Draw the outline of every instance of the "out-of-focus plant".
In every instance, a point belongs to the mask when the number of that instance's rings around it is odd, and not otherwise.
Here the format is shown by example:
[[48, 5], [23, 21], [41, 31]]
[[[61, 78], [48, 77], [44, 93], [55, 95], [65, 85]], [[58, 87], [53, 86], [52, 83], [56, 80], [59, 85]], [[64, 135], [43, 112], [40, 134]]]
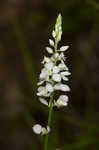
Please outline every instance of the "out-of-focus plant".
[[[68, 96], [64, 93], [70, 91], [70, 89], [68, 85], [65, 83], [68, 81], [68, 77], [71, 73], [70, 74], [69, 70], [64, 61], [66, 60], [65, 56], [64, 55], [64, 51], [65, 51], [70, 47], [68, 46], [63, 46], [60, 48], [58, 48], [58, 45], [61, 40], [62, 32], [62, 19], [61, 14], [59, 14], [56, 21], [55, 28], [52, 32], [52, 35], [54, 40], [50, 39], [49, 38], [49, 43], [52, 48], [48, 47], [46, 47], [47, 52], [52, 55], [49, 57], [44, 56], [42, 63], [44, 66], [44, 67], [41, 71], [39, 80], [41, 80], [38, 83], [38, 90], [37, 94], [40, 98], [40, 102], [49, 107], [49, 113], [47, 126], [46, 128], [39, 124], [34, 125], [33, 127], [33, 131], [37, 134], [45, 135], [45, 137], [44, 150], [47, 150], [48, 148], [48, 143], [49, 133], [51, 130], [52, 112], [54, 106], [59, 108], [65, 106], [67, 106], [68, 98]], [[55, 94], [59, 91], [61, 92], [57, 94], [59, 97], [56, 100], [56, 96]], [[61, 94], [60, 97], [59, 94], [60, 94]]]

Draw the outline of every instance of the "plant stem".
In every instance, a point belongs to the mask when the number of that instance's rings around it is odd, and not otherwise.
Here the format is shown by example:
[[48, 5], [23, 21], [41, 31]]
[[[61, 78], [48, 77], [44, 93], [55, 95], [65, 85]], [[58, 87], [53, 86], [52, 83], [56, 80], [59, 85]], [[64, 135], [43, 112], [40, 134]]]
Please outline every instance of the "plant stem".
[[[51, 124], [52, 113], [53, 107], [53, 97], [54, 93], [52, 93], [50, 97], [50, 104], [49, 102], [50, 106], [49, 110], [48, 123], [49, 128]], [[48, 145], [48, 141], [49, 135], [48, 133], [45, 138], [44, 150], [47, 150]]]
[[[49, 106], [50, 104], [49, 112], [48, 121], [48, 125], [50, 128], [52, 115], [53, 105], [53, 100], [54, 92], [53, 92], [50, 97], [50, 101]], [[45, 138], [44, 149], [45, 150], [47, 150], [48, 145], [48, 141], [49, 135], [48, 133]], [[57, 36], [55, 40], [55, 44], [54, 49], [56, 53], [57, 50], [58, 43], [57, 40]], [[52, 83], [53, 85], [54, 87], [54, 82]], [[56, 65], [56, 62], [55, 63]]]
[[57, 43], [58, 45], [57, 40], [56, 38], [55, 43], [55, 47], [54, 48], [56, 53], [57, 47]]

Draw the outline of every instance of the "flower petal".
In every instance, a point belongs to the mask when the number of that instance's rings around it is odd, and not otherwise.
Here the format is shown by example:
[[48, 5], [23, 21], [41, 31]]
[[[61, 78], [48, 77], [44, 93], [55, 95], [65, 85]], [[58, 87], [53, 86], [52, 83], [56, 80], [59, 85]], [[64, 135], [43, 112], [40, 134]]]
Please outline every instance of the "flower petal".
[[63, 71], [65, 72], [61, 72], [61, 75], [68, 76], [72, 74], [68, 71]]
[[58, 59], [59, 57], [59, 53], [55, 53], [54, 56], [55, 59]]
[[58, 98], [62, 99], [62, 101], [67, 102], [68, 102], [68, 96], [66, 95], [62, 95]]
[[59, 72], [59, 68], [56, 66], [54, 66], [53, 69], [53, 73], [57, 74]]
[[42, 85], [44, 82], [44, 80], [43, 80], [39, 82], [38, 81], [37, 85]]
[[39, 99], [41, 103], [47, 106], [48, 106], [48, 103], [45, 99], [41, 98]]
[[41, 86], [38, 88], [38, 92], [42, 91], [44, 88], [45, 87]]
[[51, 84], [49, 83], [47, 83], [46, 86], [47, 91], [49, 92], [53, 92], [53, 88]]
[[47, 96], [48, 92], [46, 88], [47, 87], [40, 86], [38, 89], [38, 91], [37, 95], [40, 96]]
[[50, 58], [49, 58], [45, 56], [44, 57], [44, 58], [42, 62], [44, 64], [45, 63], [49, 63], [50, 62]]
[[52, 63], [54, 62], [49, 62], [51, 63], [46, 63], [45, 66], [46, 69], [51, 70], [52, 69], [54, 64]]
[[65, 92], [66, 91], [70, 91], [70, 90], [69, 86], [64, 84], [60, 84], [60, 90]]
[[62, 76], [62, 78], [64, 81], [68, 81], [70, 79], [66, 78], [68, 77]]
[[58, 69], [59, 67], [60, 71], [67, 70], [68, 72], [68, 67], [64, 64], [66, 63], [60, 63], [58, 66]]
[[50, 39], [49, 38], [49, 42], [51, 46], [54, 46], [54, 41]]
[[46, 47], [46, 49], [49, 54], [53, 54], [53, 49], [49, 47]]
[[65, 95], [61, 95], [57, 100], [56, 103], [54, 100], [54, 105], [58, 107], [59, 108], [60, 107], [67, 106], [68, 98], [69, 97]]
[[55, 90], [60, 90], [65, 92], [66, 91], [70, 91], [70, 89], [68, 85], [63, 84], [59, 83], [60, 84], [56, 84], [54, 87]]
[[42, 79], [46, 78], [47, 73], [46, 75], [46, 69], [44, 67], [41, 71], [40, 75], [40, 79]]
[[49, 126], [47, 126], [47, 132], [48, 134], [51, 130]]
[[64, 52], [65, 51], [70, 47], [68, 46], [62, 46], [60, 49], [60, 51]]
[[57, 37], [56, 36], [56, 34], [54, 30], [53, 29], [52, 34], [53, 38]]
[[42, 126], [39, 124], [37, 124], [32, 127], [32, 128], [35, 134], [40, 134], [42, 131]]
[[60, 82], [61, 80], [61, 75], [59, 74], [53, 74], [52, 79], [57, 82]]
[[63, 100], [59, 99], [54, 103], [54, 106], [57, 106], [59, 108], [60, 107], [67, 106], [67, 103], [62, 101]]

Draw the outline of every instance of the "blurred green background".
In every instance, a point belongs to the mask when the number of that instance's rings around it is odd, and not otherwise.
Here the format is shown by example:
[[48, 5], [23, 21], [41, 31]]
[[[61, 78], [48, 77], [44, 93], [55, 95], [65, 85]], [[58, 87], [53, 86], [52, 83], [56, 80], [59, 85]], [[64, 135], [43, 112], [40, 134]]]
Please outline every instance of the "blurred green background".
[[32, 131], [33, 124], [38, 123], [46, 125], [48, 114], [48, 108], [42, 105], [39, 101], [36, 95], [37, 83], [40, 71], [42, 67], [41, 64], [43, 57], [46, 53], [45, 48], [48, 44], [48, 39], [51, 38], [51, 32], [54, 26], [58, 13], [61, 12], [63, 19], [63, 35], [61, 44], [70, 46], [69, 50], [66, 52], [67, 60], [67, 64], [72, 73], [69, 84], [71, 88], [71, 92], [69, 94], [70, 99], [68, 107], [60, 109], [54, 109], [52, 121], [53, 131], [50, 135], [49, 146], [49, 150], [55, 150], [55, 148], [61, 148], [61, 150], [99, 150], [99, 4], [98, 0], [34, 0], [0, 0], [0, 100], [0, 150], [43, 150], [43, 146], [44, 138], [36, 135]]

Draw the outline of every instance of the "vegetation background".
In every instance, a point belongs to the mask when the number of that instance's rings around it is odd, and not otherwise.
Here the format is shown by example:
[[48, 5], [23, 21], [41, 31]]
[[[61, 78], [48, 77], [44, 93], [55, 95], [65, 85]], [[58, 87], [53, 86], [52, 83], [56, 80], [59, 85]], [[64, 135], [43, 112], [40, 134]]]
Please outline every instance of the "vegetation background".
[[54, 150], [59, 147], [62, 150], [99, 150], [99, 1], [97, 0], [52, 0], [0, 0], [0, 100], [0, 150], [43, 150], [43, 138], [34, 134], [32, 131], [33, 124], [38, 123], [45, 125], [47, 121], [48, 113], [48, 108], [42, 105], [39, 101], [36, 92], [37, 87], [36, 84], [39, 76], [40, 70], [42, 67], [40, 63], [42, 60], [44, 55], [46, 55], [45, 48], [48, 44], [48, 39], [51, 38], [51, 32], [54, 26], [56, 18], [59, 12], [61, 12], [63, 17], [63, 35], [61, 44], [69, 45], [70, 47], [66, 53], [68, 66], [72, 73], [69, 84], [71, 88], [71, 92], [69, 94], [70, 99], [68, 107], [60, 109], [54, 109], [53, 118], [53, 131], [50, 137], [49, 150]]

